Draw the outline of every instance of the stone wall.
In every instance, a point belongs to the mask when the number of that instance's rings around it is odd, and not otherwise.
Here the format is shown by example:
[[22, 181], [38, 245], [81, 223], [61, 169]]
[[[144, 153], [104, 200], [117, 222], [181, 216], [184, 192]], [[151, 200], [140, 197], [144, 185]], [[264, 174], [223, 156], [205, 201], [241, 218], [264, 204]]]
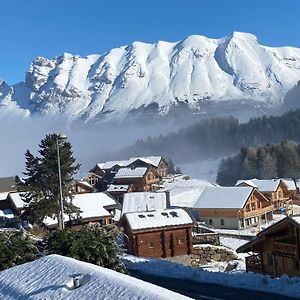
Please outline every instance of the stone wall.
[[206, 245], [197, 245], [196, 247], [195, 245], [191, 254], [191, 261], [192, 265], [197, 266], [206, 265], [213, 262], [228, 262], [237, 259], [237, 255], [235, 251], [232, 250], [225, 247], [220, 246]]

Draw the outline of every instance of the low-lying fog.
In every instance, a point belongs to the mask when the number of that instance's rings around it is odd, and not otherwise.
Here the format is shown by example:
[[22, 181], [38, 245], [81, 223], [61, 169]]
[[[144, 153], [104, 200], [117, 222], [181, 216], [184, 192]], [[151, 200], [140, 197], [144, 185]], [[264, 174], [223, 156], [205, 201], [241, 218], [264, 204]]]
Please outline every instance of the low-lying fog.
[[8, 116], [1, 116], [0, 131], [2, 146], [0, 149], [0, 177], [8, 176], [21, 175], [25, 168], [25, 159], [24, 155], [27, 148], [37, 156], [40, 142], [47, 134], [64, 132], [68, 137], [68, 141], [72, 144], [74, 155], [77, 161], [81, 166], [79, 173], [83, 173], [87, 171], [97, 163], [103, 161], [110, 159], [125, 159], [128, 157], [117, 157], [113, 154], [122, 148], [122, 147], [133, 144], [137, 139], [166, 133], [175, 129], [175, 127], [158, 125], [154, 127], [142, 127], [137, 125], [111, 124], [90, 126], [80, 125], [70, 125], [63, 120], [42, 118], [26, 119]]

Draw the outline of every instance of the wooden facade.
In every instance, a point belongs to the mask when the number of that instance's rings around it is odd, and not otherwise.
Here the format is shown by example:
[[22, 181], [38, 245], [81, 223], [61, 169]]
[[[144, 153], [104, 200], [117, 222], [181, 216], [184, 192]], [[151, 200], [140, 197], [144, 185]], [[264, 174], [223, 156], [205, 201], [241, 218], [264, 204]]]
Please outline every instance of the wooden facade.
[[124, 229], [127, 239], [126, 243], [127, 245], [128, 253], [137, 256], [157, 258], [171, 257], [176, 256], [190, 254], [192, 247], [192, 225], [188, 225], [163, 227], [152, 229], [143, 230], [131, 231], [127, 224], [121, 223]]
[[299, 219], [287, 217], [286, 218], [276, 223], [259, 233], [255, 239], [237, 249], [237, 252], [251, 252], [252, 254], [246, 258], [246, 270], [249, 271], [271, 275], [273, 277], [278, 277], [284, 274], [291, 276], [300, 276], [300, 224], [298, 223]]
[[131, 192], [145, 192], [154, 191], [158, 189], [157, 184], [160, 180], [160, 176], [159, 175], [152, 166], [148, 166], [146, 171], [142, 176], [136, 177], [125, 177], [119, 178], [115, 177], [113, 183], [115, 185], [130, 185], [131, 187]]
[[148, 160], [143, 160], [142, 158], [138, 158], [129, 165], [128, 167], [148, 167], [149, 165], [157, 172], [159, 176], [164, 177], [166, 177], [168, 174], [168, 164], [164, 158], [162, 157], [161, 156], [159, 163], [156, 165], [147, 161]]
[[222, 199], [220, 199], [220, 208], [195, 208], [199, 215], [199, 219], [205, 222], [206, 224], [215, 228], [241, 229], [264, 223], [273, 219], [273, 206], [268, 199], [257, 190], [253, 188], [253, 190], [249, 196], [244, 203], [243, 207], [229, 208], [222, 208]]
[[[270, 200], [273, 205], [274, 212], [275, 211], [279, 211], [277, 210], [284, 209], [288, 215], [292, 213], [293, 195], [296, 193], [293, 191], [289, 191], [287, 185], [282, 181], [284, 180], [279, 180], [279, 183], [276, 189], [271, 191], [263, 190], [258, 187], [258, 189], [264, 196]], [[248, 186], [250, 185], [246, 183], [248, 182], [244, 182], [238, 185], [241, 186]]]
[[95, 191], [95, 188], [88, 183], [89, 182], [83, 181], [75, 181], [74, 185], [73, 186], [74, 192], [77, 194], [86, 193], [90, 193]]

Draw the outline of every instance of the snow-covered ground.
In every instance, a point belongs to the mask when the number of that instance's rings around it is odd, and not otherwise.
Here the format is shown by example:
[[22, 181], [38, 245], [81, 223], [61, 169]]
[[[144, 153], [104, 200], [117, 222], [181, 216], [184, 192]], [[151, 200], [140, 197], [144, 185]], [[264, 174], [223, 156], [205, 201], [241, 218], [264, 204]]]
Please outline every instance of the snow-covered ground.
[[[10, 300], [11, 299], [18, 299], [22, 300], [29, 299], [53, 299], [57, 300], [62, 299], [112, 299], [116, 300], [133, 299], [151, 299], [155, 300], [164, 299], [191, 299], [189, 298], [160, 287], [126, 275], [104, 268], [70, 258], [57, 255], [50, 255], [32, 262], [28, 263], [0, 272], [0, 299]], [[77, 275], [79, 279], [80, 287], [74, 289], [73, 279]]]
[[180, 164], [178, 165], [183, 173], [188, 174], [193, 178], [198, 179], [205, 180], [213, 183], [216, 182], [216, 179], [218, 167], [221, 160], [222, 159], [209, 159], [205, 160], [196, 162]]
[[273, 279], [266, 275], [250, 273], [239, 270], [231, 272], [210, 272], [200, 268], [190, 267], [164, 260], [158, 259], [147, 259], [126, 255], [123, 259], [129, 270], [136, 270], [149, 275], [173, 278], [178, 278], [192, 280], [198, 282], [209, 283], [213, 283], [231, 287], [276, 293], [287, 296], [290, 296], [300, 298], [300, 278], [298, 277], [289, 278], [288, 276], [284, 275], [279, 278]]

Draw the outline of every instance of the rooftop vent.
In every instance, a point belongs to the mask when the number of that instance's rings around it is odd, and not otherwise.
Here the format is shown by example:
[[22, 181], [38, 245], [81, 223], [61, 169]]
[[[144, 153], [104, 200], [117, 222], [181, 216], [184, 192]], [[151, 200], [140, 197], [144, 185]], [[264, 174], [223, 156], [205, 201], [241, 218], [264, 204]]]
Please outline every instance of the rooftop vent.
[[173, 217], [178, 217], [178, 216], [177, 212], [173, 211], [169, 213], [171, 214], [170, 215]]
[[150, 217], [154, 217], [154, 215], [153, 214], [149, 214], [146, 216]]

